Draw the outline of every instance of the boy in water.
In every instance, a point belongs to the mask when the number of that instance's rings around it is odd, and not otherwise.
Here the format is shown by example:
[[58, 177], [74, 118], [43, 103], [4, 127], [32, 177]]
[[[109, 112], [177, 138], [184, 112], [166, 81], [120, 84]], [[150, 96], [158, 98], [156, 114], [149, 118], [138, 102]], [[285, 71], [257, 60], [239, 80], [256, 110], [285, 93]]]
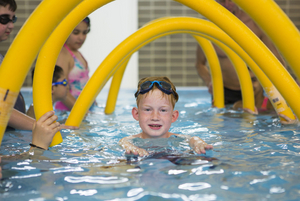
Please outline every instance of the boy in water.
[[179, 115], [178, 110], [174, 110], [175, 104], [178, 100], [179, 96], [176, 92], [176, 89], [172, 82], [166, 77], [147, 77], [140, 80], [138, 84], [138, 89], [135, 94], [137, 106], [132, 109], [132, 115], [134, 119], [138, 121], [142, 131], [141, 133], [124, 138], [120, 140], [119, 144], [125, 149], [127, 154], [131, 153], [135, 155], [141, 155], [139, 156], [149, 155], [149, 153], [144, 149], [134, 146], [130, 141], [131, 139], [136, 138], [140, 138], [144, 139], [151, 138], [168, 138], [171, 136], [179, 136], [188, 139], [190, 147], [198, 154], [205, 153], [205, 150], [214, 148], [206, 143], [199, 137], [193, 137], [171, 133], [169, 131], [172, 123], [176, 121]]
[[[56, 65], [54, 70], [52, 84], [52, 102], [55, 103], [55, 102], [64, 100], [66, 98], [69, 87], [68, 82], [64, 73], [63, 69], [59, 66]], [[35, 118], [33, 103], [28, 110], [27, 113], [27, 115], [33, 118]], [[34, 74], [34, 70], [33, 68], [32, 75], [32, 79], [33, 81]]]

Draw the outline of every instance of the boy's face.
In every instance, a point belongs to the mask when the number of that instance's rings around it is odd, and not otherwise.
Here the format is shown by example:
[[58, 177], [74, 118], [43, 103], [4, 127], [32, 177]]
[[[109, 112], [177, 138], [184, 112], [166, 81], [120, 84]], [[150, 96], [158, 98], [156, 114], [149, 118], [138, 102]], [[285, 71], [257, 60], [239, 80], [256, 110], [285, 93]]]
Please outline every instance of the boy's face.
[[169, 131], [171, 124], [177, 120], [179, 114], [177, 110], [173, 111], [173, 107], [169, 98], [170, 95], [163, 94], [159, 89], [154, 89], [143, 95], [139, 103], [138, 108], [134, 107], [132, 110], [132, 114], [134, 118], [138, 121], [141, 128], [142, 129], [141, 138], [166, 138], [170, 135]]
[[[5, 25], [0, 23], [0, 42], [6, 40], [10, 34], [14, 27], [13, 21], [12, 23], [11, 21], [6, 24]], [[0, 15], [8, 15], [10, 20], [11, 19], [12, 19], [15, 14], [15, 12], [14, 12], [9, 9], [9, 5], [8, 5], [4, 7], [2, 6], [0, 6]]]
[[[54, 102], [64, 100], [62, 99], [66, 98], [68, 90], [69, 90], [69, 84], [66, 86], [65, 86], [61, 84], [57, 85], [52, 87], [52, 98]], [[64, 75], [60, 77], [57, 81], [57, 82], [61, 82], [65, 79], [67, 78]]]

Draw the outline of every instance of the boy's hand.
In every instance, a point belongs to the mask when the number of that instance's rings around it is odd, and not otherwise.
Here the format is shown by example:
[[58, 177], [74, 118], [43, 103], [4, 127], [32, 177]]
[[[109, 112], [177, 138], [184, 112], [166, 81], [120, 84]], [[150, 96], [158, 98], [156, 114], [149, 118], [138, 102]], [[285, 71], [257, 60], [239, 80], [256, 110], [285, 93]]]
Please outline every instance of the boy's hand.
[[125, 149], [125, 153], [128, 154], [132, 154], [142, 156], [148, 156], [149, 154], [146, 150], [135, 146], [130, 142], [128, 141], [131, 139], [135, 138], [135, 136], [127, 136], [129, 137], [125, 137], [120, 140], [119, 143], [120, 146]]
[[56, 133], [61, 130], [60, 124], [59, 122], [55, 122], [58, 118], [55, 114], [54, 116], [54, 111], [50, 111], [46, 113], [37, 121], [36, 120], [33, 126], [32, 139], [32, 144], [38, 146], [47, 150], [52, 141], [53, 138], [55, 134]]
[[127, 146], [126, 150], [125, 148], [125, 153], [127, 154], [131, 154], [138, 155], [142, 157], [143, 156], [147, 156], [150, 154], [144, 149], [140, 148], [133, 145], [129, 145], [131, 146]]
[[205, 154], [207, 152], [204, 150], [213, 149], [213, 146], [211, 145], [209, 145], [200, 138], [198, 137], [191, 137], [189, 143], [191, 148], [198, 154], [203, 154], [201, 153]]

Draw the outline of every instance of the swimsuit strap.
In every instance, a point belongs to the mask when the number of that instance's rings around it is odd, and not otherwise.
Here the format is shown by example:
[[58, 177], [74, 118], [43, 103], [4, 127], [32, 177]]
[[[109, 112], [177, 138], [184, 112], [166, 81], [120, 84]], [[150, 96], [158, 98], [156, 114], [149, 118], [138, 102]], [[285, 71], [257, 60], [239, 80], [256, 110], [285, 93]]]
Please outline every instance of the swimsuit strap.
[[[64, 46], [69, 52], [73, 58], [75, 60], [79, 62], [82, 67], [83, 65], [86, 69], [87, 68], [75, 55], [65, 43]], [[79, 53], [84, 60], [85, 60], [85, 61], [87, 65], [87, 62], [81, 53], [79, 51]]]
[[262, 102], [261, 109], [267, 110], [268, 97], [264, 97], [263, 104]]
[[65, 43], [64, 46], [69, 52], [73, 58], [77, 58], [76, 57], [74, 54]]

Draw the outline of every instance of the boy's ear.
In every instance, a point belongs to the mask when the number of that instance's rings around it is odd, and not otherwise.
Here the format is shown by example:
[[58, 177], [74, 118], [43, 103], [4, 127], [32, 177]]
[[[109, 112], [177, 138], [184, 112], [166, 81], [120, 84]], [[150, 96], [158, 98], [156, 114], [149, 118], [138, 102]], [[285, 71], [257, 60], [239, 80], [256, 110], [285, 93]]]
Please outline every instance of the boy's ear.
[[179, 115], [179, 114], [178, 110], [174, 110], [172, 114], [172, 123], [173, 123], [178, 119]]
[[138, 113], [138, 109], [135, 107], [133, 107], [132, 111], [132, 115], [134, 119], [138, 121], [139, 119]]

